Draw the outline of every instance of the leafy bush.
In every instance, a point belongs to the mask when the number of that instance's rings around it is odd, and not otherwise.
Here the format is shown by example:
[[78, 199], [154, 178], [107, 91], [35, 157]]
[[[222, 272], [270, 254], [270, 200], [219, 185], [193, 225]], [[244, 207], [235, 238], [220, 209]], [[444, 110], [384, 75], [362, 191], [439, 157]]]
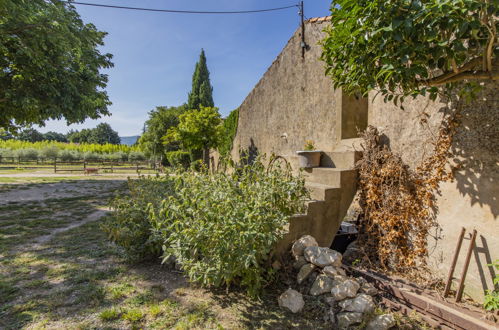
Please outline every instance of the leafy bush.
[[32, 148], [28, 148], [26, 149], [21, 149], [16, 151], [16, 155], [22, 159], [20, 160], [37, 160], [38, 156], [39, 155], [38, 150]]
[[127, 154], [123, 152], [116, 152], [114, 153], [106, 154], [105, 157], [106, 160], [121, 162], [122, 161], [127, 161], [128, 159], [128, 154]]
[[172, 152], [167, 152], [166, 155], [168, 161], [171, 166], [176, 167], [181, 167], [185, 168], [189, 167], [190, 163], [190, 153], [185, 151], [170, 151]]
[[57, 157], [59, 152], [59, 149], [55, 146], [48, 146], [42, 149], [40, 154], [42, 158], [47, 159], [53, 159]]
[[83, 156], [84, 160], [89, 161], [97, 161], [102, 160], [102, 155], [94, 152], [87, 152], [83, 154]]
[[[484, 298], [484, 307], [486, 310], [493, 311], [499, 310], [499, 290], [495, 289], [499, 286], [499, 273], [496, 273], [496, 275], [493, 281], [493, 284], [495, 288], [491, 290], [487, 290], [486, 294]], [[495, 263], [489, 264], [487, 266], [494, 267], [496, 272], [499, 272], [499, 259], [494, 262]]]
[[142, 161], [146, 160], [146, 155], [145, 157], [144, 153], [137, 151], [133, 151], [129, 154], [128, 159], [128, 160], [132, 162], [135, 161]]
[[223, 125], [223, 133], [220, 144], [219, 149], [220, 154], [224, 156], [230, 154], [233, 145], [233, 141], [235, 136], [237, 132], [238, 121], [239, 117], [239, 113], [238, 109], [232, 110], [224, 121], [222, 127]]
[[191, 279], [204, 285], [229, 285], [233, 283], [245, 286], [250, 294], [257, 294], [273, 277], [270, 255], [275, 245], [285, 234], [284, 226], [291, 215], [302, 211], [307, 194], [303, 179], [292, 177], [289, 171], [278, 165], [266, 168], [259, 159], [252, 164], [226, 173], [210, 174], [206, 172], [174, 171], [164, 176], [129, 181], [130, 195], [120, 197], [113, 202], [114, 213], [103, 226], [112, 241], [123, 247], [130, 258], [137, 260], [155, 255], [163, 249], [162, 260], [168, 262], [172, 256]]
[[63, 161], [71, 161], [80, 158], [78, 154], [77, 156], [74, 151], [68, 150], [63, 150], [59, 153], [59, 157], [58, 158]]
[[173, 182], [169, 175], [164, 177], [141, 177], [135, 180], [129, 179], [128, 184], [130, 192], [129, 194], [118, 197], [111, 202], [112, 216], [107, 218], [103, 223], [102, 228], [108, 235], [109, 239], [123, 248], [128, 258], [132, 261], [138, 261], [160, 256], [161, 250], [161, 244], [151, 237], [151, 225], [148, 215], [150, 207], [158, 207], [162, 199], [168, 195], [173, 193]]

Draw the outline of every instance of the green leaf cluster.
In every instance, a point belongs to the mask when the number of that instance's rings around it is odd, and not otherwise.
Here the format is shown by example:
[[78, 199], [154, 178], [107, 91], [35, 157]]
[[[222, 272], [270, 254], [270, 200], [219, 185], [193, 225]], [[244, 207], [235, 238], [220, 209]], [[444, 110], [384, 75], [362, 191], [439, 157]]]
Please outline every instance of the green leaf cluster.
[[322, 42], [323, 52], [321, 58], [326, 63], [326, 74], [332, 78], [335, 87], [340, 87], [350, 93], [366, 93], [377, 88], [385, 96], [385, 100], [397, 102], [407, 96], [428, 95], [434, 99], [438, 92], [437, 86], [446, 84], [450, 87], [460, 77], [473, 80], [476, 69], [486, 65], [490, 60], [498, 55], [497, 39], [496, 32], [499, 25], [497, 18], [497, 2], [491, 1], [463, 0], [381, 0], [377, 1], [365, 0], [334, 0], [331, 6], [331, 24], [325, 29], [326, 37]]
[[109, 115], [107, 108], [111, 103], [104, 89], [108, 80], [107, 75], [100, 73], [100, 69], [113, 67], [110, 54], [102, 54], [99, 49], [102, 45], [106, 33], [99, 31], [91, 24], [84, 24], [73, 5], [69, 2], [54, 0], [1, 0], [0, 5], [0, 126], [12, 131], [22, 126], [33, 124], [43, 125], [47, 119], [65, 119], [68, 124], [83, 122], [87, 118], [96, 119], [104, 115]]
[[170, 107], [160, 106], [149, 112], [149, 118], [146, 122], [144, 128], [144, 132], [138, 141], [138, 144], [141, 150], [147, 155], [152, 158], [163, 159], [163, 158], [167, 152], [178, 150], [179, 146], [177, 142], [164, 143], [163, 139], [170, 128], [176, 127], [179, 123], [179, 116], [186, 111], [186, 105], [182, 105], [178, 107]]
[[[273, 279], [274, 272], [271, 266], [271, 254], [276, 244], [285, 234], [284, 227], [291, 215], [304, 211], [304, 200], [308, 197], [303, 178], [290, 175], [289, 169], [277, 165], [265, 167], [261, 157], [250, 165], [235, 168], [225, 173], [215, 173], [183, 171], [178, 170], [158, 178], [143, 178], [138, 181], [130, 181], [132, 194], [119, 200], [113, 205], [119, 205], [106, 227], [111, 239], [132, 255], [144, 253], [144, 249], [156, 252], [158, 248], [162, 248], [162, 259], [169, 262], [172, 256], [191, 280], [207, 286], [229, 286], [233, 284], [244, 286], [250, 294], [255, 295]], [[138, 185], [145, 187], [137, 197], [135, 192]], [[158, 204], [158, 197], [162, 199]]]
[[187, 150], [202, 150], [212, 148], [216, 148], [219, 144], [223, 129], [222, 126], [222, 120], [217, 108], [201, 106], [199, 110], [190, 110], [179, 116], [179, 124], [175, 127], [169, 129], [164, 139], [166, 143], [178, 142]]
[[222, 156], [226, 156], [230, 154], [233, 145], [233, 141], [237, 132], [238, 121], [239, 117], [239, 109], [234, 109], [236, 110], [231, 111], [229, 115], [224, 119], [222, 127], [223, 131], [222, 133], [221, 140], [218, 150]]
[[190, 166], [191, 160], [191, 153], [189, 152], [179, 150], [177, 151], [173, 151], [167, 152], [166, 156], [169, 164], [174, 167], [181, 167], [185, 169]]
[[493, 280], [494, 289], [490, 290], [487, 290], [484, 299], [484, 307], [486, 310], [493, 311], [499, 310], [499, 290], [497, 289], [499, 286], [499, 259], [494, 262], [495, 263], [489, 264], [487, 265], [495, 268], [496, 274], [494, 279]]
[[214, 107], [214, 103], [212, 95], [213, 89], [210, 82], [209, 71], [207, 67], [206, 58], [204, 50], [202, 48], [200, 55], [199, 60], [196, 64], [192, 79], [192, 87], [191, 91], [188, 95], [188, 100], [187, 104], [189, 109], [200, 109], [201, 106], [208, 107]]

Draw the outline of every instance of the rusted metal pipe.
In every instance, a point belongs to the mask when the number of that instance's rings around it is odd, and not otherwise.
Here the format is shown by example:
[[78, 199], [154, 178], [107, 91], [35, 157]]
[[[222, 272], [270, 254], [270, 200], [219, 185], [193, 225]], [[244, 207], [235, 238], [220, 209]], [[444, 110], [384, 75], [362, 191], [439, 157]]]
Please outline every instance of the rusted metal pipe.
[[463, 226], [460, 235], [458, 239], [453, 258], [449, 272], [446, 284], [443, 295], [443, 297], [447, 297], [451, 287], [453, 276], [455, 269], [455, 268], [459, 254], [466, 229]]
[[468, 250], [465, 261], [464, 267], [461, 276], [456, 296], [456, 302], [460, 302], [463, 294], [464, 284], [468, 269], [472, 253], [474, 247], [477, 234], [476, 228], [475, 230], [474, 228], [473, 232]]

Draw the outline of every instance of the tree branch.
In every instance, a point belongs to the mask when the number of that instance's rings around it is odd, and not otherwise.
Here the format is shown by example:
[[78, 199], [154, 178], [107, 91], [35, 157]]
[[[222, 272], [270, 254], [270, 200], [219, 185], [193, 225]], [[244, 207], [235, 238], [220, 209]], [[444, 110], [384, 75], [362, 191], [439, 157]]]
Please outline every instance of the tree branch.
[[429, 79], [421, 81], [422, 84], [426, 84], [430, 85], [434, 84], [438, 84], [442, 81], [448, 80], [449, 79], [463, 72], [466, 72], [472, 69], [478, 65], [482, 63], [482, 58], [478, 57], [471, 60], [456, 70], [458, 71], [449, 72], [445, 73], [439, 76]]
[[499, 80], [499, 71], [465, 71], [467, 72], [462, 72], [456, 75], [451, 76], [446, 79], [432, 82], [425, 82], [430, 86], [437, 86], [445, 84], [459, 81], [464, 80]]

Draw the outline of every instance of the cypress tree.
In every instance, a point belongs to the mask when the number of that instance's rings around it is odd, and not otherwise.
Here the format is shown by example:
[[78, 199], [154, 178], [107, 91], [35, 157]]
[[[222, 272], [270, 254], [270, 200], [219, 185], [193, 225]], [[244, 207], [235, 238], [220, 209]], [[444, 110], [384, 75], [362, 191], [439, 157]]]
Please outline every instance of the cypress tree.
[[212, 94], [213, 89], [210, 82], [209, 73], [206, 62], [205, 51], [202, 48], [199, 60], [196, 64], [192, 80], [192, 87], [191, 91], [188, 95], [188, 109], [200, 109], [201, 106], [208, 107], [214, 107], [214, 104]]

